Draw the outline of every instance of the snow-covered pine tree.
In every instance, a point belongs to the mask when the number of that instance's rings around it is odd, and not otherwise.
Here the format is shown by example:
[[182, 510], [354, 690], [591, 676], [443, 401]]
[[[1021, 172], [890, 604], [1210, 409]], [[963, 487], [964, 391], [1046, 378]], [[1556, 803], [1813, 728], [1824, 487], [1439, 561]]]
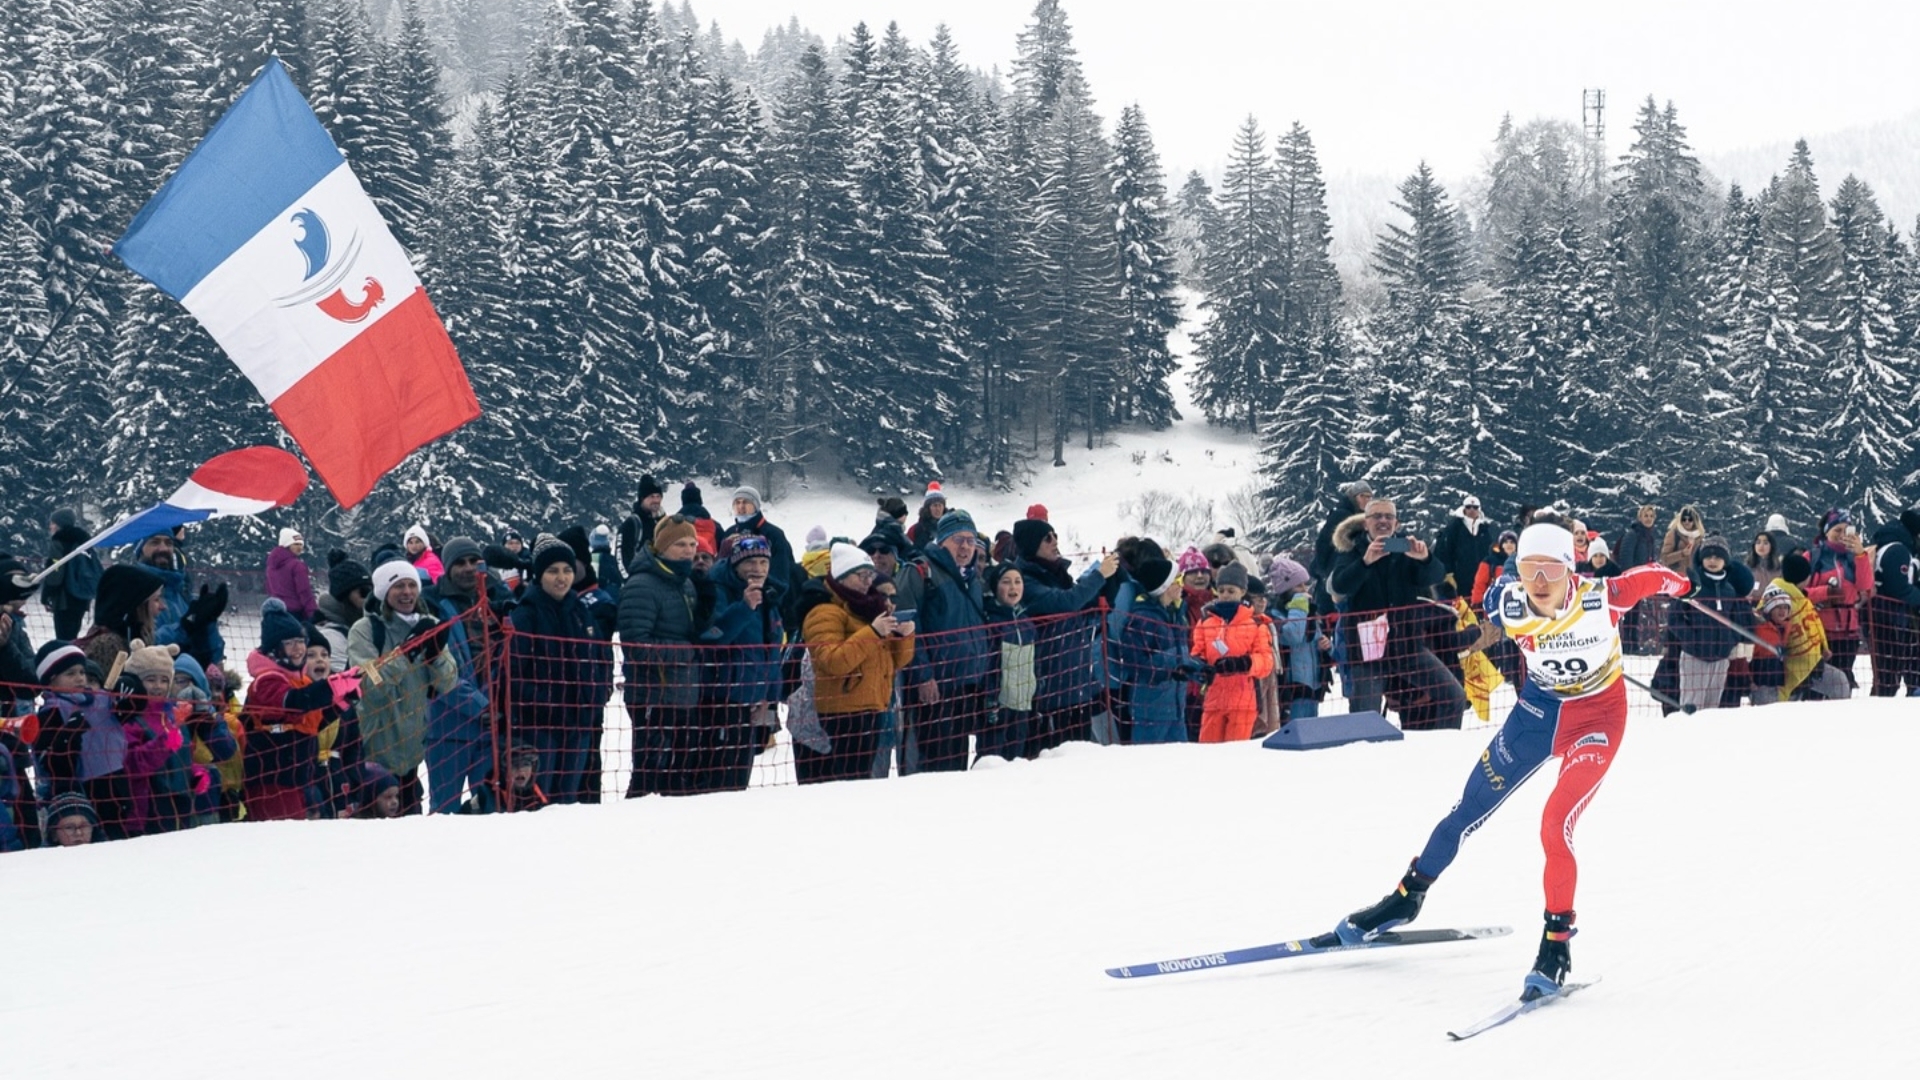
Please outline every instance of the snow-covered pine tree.
[[213, 68], [208, 91], [206, 124], [215, 121], [254, 79], [269, 56], [279, 56], [297, 86], [308, 87], [312, 68], [308, 48], [317, 33], [309, 24], [309, 0], [214, 0], [203, 7], [203, 30]]
[[1188, 174], [1175, 198], [1170, 235], [1176, 258], [1175, 270], [1178, 280], [1188, 287], [1198, 287], [1204, 284], [1202, 270], [1206, 249], [1205, 238], [1218, 232], [1217, 212], [1213, 190], [1201, 172], [1192, 169]]
[[1121, 346], [1119, 392], [1111, 408], [1117, 421], [1143, 423], [1158, 431], [1180, 418], [1169, 382], [1178, 365], [1171, 352], [1168, 338], [1179, 326], [1183, 312], [1175, 272], [1163, 175], [1147, 122], [1138, 104], [1123, 109], [1115, 134], [1112, 188], [1116, 216], [1115, 231], [1120, 257], [1120, 302], [1126, 323]]
[[1764, 240], [1798, 302], [1796, 314], [1806, 337], [1819, 346], [1827, 344], [1829, 308], [1840, 285], [1840, 254], [1833, 231], [1830, 227], [1808, 144], [1802, 139], [1796, 141], [1786, 171], [1774, 177], [1758, 201], [1761, 208]]
[[1790, 275], [1791, 261], [1769, 246], [1764, 202], [1747, 202], [1736, 193], [1728, 198], [1711, 309], [1717, 333], [1712, 337], [1716, 366], [1744, 407], [1742, 425], [1730, 432], [1742, 446], [1765, 460], [1753, 494], [1726, 507], [1744, 512], [1767, 512], [1784, 507], [1796, 519], [1819, 515], [1838, 493], [1826, 466], [1832, 447], [1823, 445], [1831, 391], [1825, 386], [1826, 357], [1813, 337]]
[[1065, 443], [1074, 428], [1083, 424], [1089, 448], [1112, 423], [1107, 409], [1114, 397], [1123, 318], [1119, 303], [1119, 269], [1106, 167], [1111, 158], [1063, 9], [1056, 0], [1039, 0], [1029, 26], [1019, 35], [1014, 65], [1014, 93], [1009, 103], [1015, 129], [1013, 142], [1027, 196], [1024, 209], [1036, 257], [1024, 266], [1021, 343], [1028, 350], [1048, 406], [1054, 466], [1065, 465]]
[[400, 9], [399, 32], [392, 42], [379, 48], [376, 66], [376, 100], [382, 107], [381, 123], [389, 135], [390, 163], [374, 172], [368, 188], [400, 243], [421, 263], [433, 222], [432, 197], [454, 153], [450, 117], [443, 96], [443, 71], [418, 0], [404, 0]]
[[835, 433], [873, 420], [858, 394], [848, 392], [841, 380], [857, 348], [851, 337], [857, 318], [851, 299], [864, 278], [850, 247], [854, 198], [846, 167], [846, 122], [823, 48], [809, 46], [775, 101], [766, 155], [773, 234], [765, 287], [761, 291], [762, 377], [779, 396], [767, 423], [780, 431], [786, 455], [798, 465], [819, 451], [837, 452]]
[[1278, 373], [1279, 344], [1284, 332], [1285, 290], [1284, 239], [1279, 233], [1274, 169], [1256, 118], [1249, 116], [1236, 133], [1233, 149], [1218, 192], [1217, 232], [1205, 238], [1206, 255], [1200, 268], [1207, 295], [1200, 307], [1206, 319], [1194, 342], [1200, 360], [1195, 376], [1195, 399], [1210, 421], [1258, 432], [1264, 403], [1270, 399], [1269, 378]]
[[1674, 106], [1659, 107], [1649, 96], [1635, 117], [1635, 140], [1617, 165], [1608, 211], [1607, 272], [1613, 291], [1607, 349], [1593, 370], [1609, 401], [1575, 419], [1589, 447], [1612, 447], [1596, 482], [1623, 495], [1619, 512], [1650, 496], [1668, 503], [1697, 502], [1713, 511], [1758, 502], [1750, 449], [1725, 428], [1740, 419], [1742, 405], [1723, 398], [1737, 389], [1725, 376], [1716, 376], [1705, 343], [1710, 199]]
[[41, 424], [62, 436], [47, 443], [42, 461], [62, 492], [77, 489], [76, 478], [97, 476], [110, 410], [105, 384], [126, 275], [110, 270], [107, 249], [126, 222], [113, 217], [124, 196], [116, 177], [137, 167], [122, 154], [108, 120], [125, 96], [124, 80], [102, 59], [102, 43], [111, 30], [100, 13], [66, 0], [38, 0], [33, 15], [26, 79], [17, 91], [15, 128], [8, 172], [25, 228], [37, 247], [39, 277], [49, 312], [59, 326], [39, 358], [34, 376], [47, 392]]
[[1911, 402], [1915, 392], [1913, 356], [1903, 351], [1894, 306], [1898, 293], [1894, 276], [1901, 269], [1887, 263], [1887, 225], [1870, 186], [1848, 174], [1832, 200], [1831, 226], [1839, 256], [1838, 278], [1829, 310], [1830, 371], [1839, 379], [1836, 412], [1826, 419], [1821, 436], [1824, 459], [1842, 500], [1865, 512], [1868, 522], [1891, 520], [1910, 504], [1913, 496], [1903, 485], [1902, 468], [1914, 457], [1916, 441]]
[[944, 474], [934, 434], [960, 423], [966, 370], [944, 277], [949, 262], [924, 195], [911, 49], [895, 24], [877, 44], [865, 36], [864, 25], [856, 27], [848, 58], [844, 100], [849, 122], [847, 165], [853, 199], [853, 244], [859, 253], [864, 287], [855, 294], [858, 311], [856, 368], [869, 376], [866, 388], [880, 414], [878, 420], [838, 432], [849, 473], [875, 491], [894, 490], [924, 477]]
[[1344, 327], [1329, 319], [1295, 375], [1277, 388], [1276, 405], [1261, 436], [1261, 522], [1251, 537], [1255, 543], [1286, 551], [1310, 542], [1324, 510], [1326, 493], [1352, 477], [1357, 463], [1364, 469], [1355, 435], [1359, 417], [1344, 349], [1347, 345]]
[[1425, 162], [1401, 184], [1396, 208], [1408, 217], [1407, 224], [1390, 223], [1375, 247], [1374, 266], [1386, 291], [1386, 305], [1370, 319], [1375, 431], [1389, 433], [1378, 442], [1382, 460], [1369, 474], [1377, 488], [1402, 501], [1403, 518], [1419, 511], [1442, 512], [1463, 492], [1501, 500], [1511, 496], [1519, 475], [1518, 461], [1493, 433], [1496, 414], [1502, 406], [1493, 333], [1465, 299], [1467, 241], [1461, 230], [1461, 217]]
[[0, 459], [10, 474], [9, 497], [0, 508], [0, 536], [15, 550], [37, 550], [45, 527], [40, 524], [52, 500], [68, 501], [77, 497], [69, 481], [55, 477], [45, 465], [49, 443], [62, 438], [62, 429], [49, 423], [51, 388], [43, 379], [44, 364], [29, 370], [28, 361], [46, 338], [51, 321], [41, 280], [43, 258], [37, 238], [25, 224], [23, 203], [8, 185], [0, 182]]
[[1013, 321], [1016, 314], [1011, 285], [1027, 249], [1013, 219], [1013, 171], [1009, 168], [1003, 114], [977, 91], [975, 75], [961, 64], [949, 30], [939, 26], [919, 67], [920, 165], [926, 200], [947, 259], [947, 289], [961, 351], [970, 359], [971, 378], [962, 383], [962, 413], [975, 421], [953, 424], [952, 443], [938, 448], [944, 460], [957, 464], [979, 464], [985, 477], [996, 486], [1009, 486], [1017, 455], [1014, 440], [1026, 372], [1018, 364], [1025, 354], [1015, 347]]
[[[770, 469], [779, 456], [779, 449], [758, 445], [766, 434], [760, 420], [770, 412], [776, 390], [757, 378], [753, 358], [760, 310], [748, 293], [757, 279], [766, 230], [762, 220], [763, 191], [758, 168], [762, 142], [757, 105], [725, 75], [710, 72], [692, 38], [683, 38], [678, 73], [676, 174], [680, 179], [678, 204], [671, 209], [687, 255], [680, 289], [701, 323], [686, 343], [689, 396], [685, 415], [702, 419], [702, 427], [684, 432], [695, 451], [692, 462], [704, 473], [736, 480], [749, 466]], [[771, 478], [763, 472], [755, 480], [766, 486]]]

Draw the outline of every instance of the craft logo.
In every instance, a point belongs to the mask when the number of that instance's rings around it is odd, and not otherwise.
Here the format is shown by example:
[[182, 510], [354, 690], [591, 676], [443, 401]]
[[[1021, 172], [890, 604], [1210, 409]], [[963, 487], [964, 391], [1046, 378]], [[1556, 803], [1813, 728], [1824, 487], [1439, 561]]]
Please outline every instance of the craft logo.
[[305, 261], [305, 272], [300, 289], [276, 299], [277, 306], [292, 307], [312, 304], [329, 317], [344, 323], [358, 323], [366, 320], [384, 299], [384, 289], [376, 278], [368, 276], [357, 286], [360, 294], [359, 300], [349, 299], [346, 280], [352, 274], [362, 250], [361, 236], [357, 231], [349, 234], [339, 252], [333, 251], [333, 238], [327, 225], [318, 213], [308, 207], [291, 214], [287, 222], [300, 232], [292, 242]]

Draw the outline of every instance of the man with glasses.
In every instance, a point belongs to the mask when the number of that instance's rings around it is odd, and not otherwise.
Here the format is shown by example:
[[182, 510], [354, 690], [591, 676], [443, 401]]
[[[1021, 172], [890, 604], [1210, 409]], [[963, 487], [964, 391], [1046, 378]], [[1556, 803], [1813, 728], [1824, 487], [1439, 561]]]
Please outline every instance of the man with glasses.
[[1527, 676], [1512, 713], [1470, 772], [1461, 799], [1434, 830], [1396, 889], [1374, 906], [1351, 914], [1322, 941], [1355, 944], [1416, 918], [1428, 889], [1457, 855], [1461, 842], [1552, 756], [1562, 757], [1558, 778], [1543, 813], [1540, 835], [1545, 852], [1545, 927], [1534, 966], [1523, 987], [1523, 1000], [1557, 992], [1570, 968], [1569, 938], [1573, 935], [1576, 866], [1571, 840], [1574, 825], [1604, 778], [1624, 730], [1627, 711], [1619, 623], [1641, 599], [1657, 595], [1683, 597], [1691, 590], [1688, 578], [1662, 566], [1636, 567], [1615, 578], [1591, 579], [1576, 575], [1572, 534], [1557, 524], [1536, 524], [1521, 533], [1516, 556], [1519, 581], [1508, 584], [1488, 606], [1490, 615], [1525, 655]]
[[1396, 612], [1403, 616], [1431, 597], [1430, 589], [1441, 582], [1447, 572], [1421, 539], [1400, 536], [1395, 503], [1376, 498], [1366, 503], [1364, 515], [1350, 518], [1335, 535], [1337, 557], [1327, 585], [1335, 601], [1343, 604], [1340, 624], [1347, 643], [1346, 693], [1351, 711], [1382, 711], [1389, 681], [1426, 701], [1422, 713], [1438, 718], [1438, 726], [1458, 727], [1467, 705], [1463, 687], [1427, 646], [1425, 636], [1392, 627]]
[[163, 581], [163, 608], [154, 621], [157, 645], [177, 644], [205, 667], [216, 666], [225, 660], [225, 643], [217, 622], [229, 603], [229, 587], [223, 582], [213, 589], [202, 583], [196, 596], [190, 593], [190, 583], [179, 553], [179, 539], [175, 531], [164, 531], [145, 538], [137, 550], [137, 561], [160, 576]]

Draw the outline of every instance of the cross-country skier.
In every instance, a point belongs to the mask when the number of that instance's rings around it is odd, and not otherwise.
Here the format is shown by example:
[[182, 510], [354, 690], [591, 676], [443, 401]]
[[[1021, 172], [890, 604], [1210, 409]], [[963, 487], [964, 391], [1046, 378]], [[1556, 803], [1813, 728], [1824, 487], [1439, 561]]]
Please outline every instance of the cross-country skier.
[[1558, 778], [1543, 813], [1540, 836], [1545, 852], [1545, 926], [1534, 968], [1525, 980], [1522, 997], [1527, 1000], [1557, 992], [1570, 968], [1569, 940], [1574, 932], [1574, 897], [1577, 869], [1571, 841], [1574, 826], [1607, 772], [1624, 731], [1628, 705], [1622, 674], [1621, 619], [1643, 599], [1656, 595], [1682, 597], [1691, 589], [1688, 578], [1660, 565], [1639, 566], [1611, 579], [1591, 579], [1576, 575], [1573, 537], [1558, 524], [1535, 524], [1520, 534], [1517, 551], [1519, 580], [1494, 593], [1487, 610], [1526, 657], [1526, 678], [1513, 711], [1470, 772], [1462, 798], [1437, 826], [1395, 890], [1374, 905], [1349, 915], [1333, 932], [1315, 940], [1317, 945], [1357, 944], [1417, 917], [1432, 882], [1452, 863], [1464, 838], [1480, 826], [1552, 755], [1563, 758]]

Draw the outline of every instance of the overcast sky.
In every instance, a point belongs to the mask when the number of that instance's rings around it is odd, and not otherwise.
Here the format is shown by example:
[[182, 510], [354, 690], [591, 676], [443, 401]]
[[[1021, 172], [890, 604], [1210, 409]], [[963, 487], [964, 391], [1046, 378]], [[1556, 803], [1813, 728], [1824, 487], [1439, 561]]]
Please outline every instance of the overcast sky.
[[[1697, 151], [1718, 152], [1842, 129], [1920, 111], [1920, 78], [1912, 59], [1920, 43], [1920, 2], [1833, 0], [1791, 8], [1682, 0], [1615, 0], [1585, 4], [1475, 0], [1462, 4], [1391, 0], [1358, 3], [1068, 0], [1065, 7], [1099, 110], [1109, 123], [1128, 102], [1143, 106], [1173, 186], [1189, 167], [1211, 172], [1224, 158], [1239, 122], [1253, 113], [1270, 136], [1297, 119], [1311, 129], [1325, 171], [1405, 175], [1424, 157], [1445, 177], [1475, 171], [1503, 113], [1579, 120], [1582, 89], [1607, 90], [1609, 149], [1616, 155], [1629, 144], [1634, 110], [1649, 94], [1675, 103]], [[877, 33], [893, 20], [918, 45], [945, 21], [968, 64], [1006, 71], [1035, 5], [1033, 0], [694, 0], [695, 13], [753, 51], [766, 28], [792, 16], [830, 42], [864, 19]]]

